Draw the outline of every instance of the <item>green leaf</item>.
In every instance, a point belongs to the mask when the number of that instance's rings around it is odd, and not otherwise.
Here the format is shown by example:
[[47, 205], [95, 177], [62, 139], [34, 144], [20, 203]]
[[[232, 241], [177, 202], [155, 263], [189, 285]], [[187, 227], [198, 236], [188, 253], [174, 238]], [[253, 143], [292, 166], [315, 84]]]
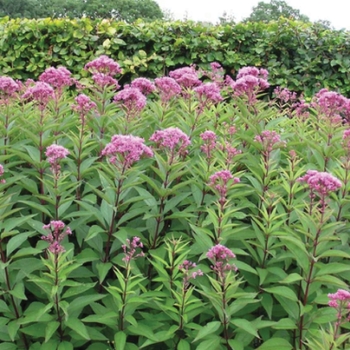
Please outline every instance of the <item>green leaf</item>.
[[0, 312], [1, 314], [9, 312], [11, 312], [8, 306], [5, 302], [5, 301], [0, 299]]
[[69, 314], [73, 313], [73, 312], [82, 310], [83, 308], [93, 302], [104, 298], [106, 295], [93, 294], [91, 295], [87, 295], [79, 297], [75, 299], [69, 304], [68, 311]]
[[16, 344], [7, 342], [2, 342], [0, 345], [0, 350], [17, 350], [18, 348]]
[[58, 350], [72, 350], [74, 349], [72, 344], [70, 342], [64, 341], [60, 343], [57, 349]]
[[7, 326], [7, 330], [10, 337], [12, 341], [15, 341], [16, 336], [18, 331], [20, 327], [19, 323], [15, 320], [10, 322], [9, 322]]
[[272, 328], [275, 329], [287, 330], [292, 329], [296, 329], [297, 327], [295, 323], [289, 318], [282, 318], [284, 319], [280, 319], [275, 325], [272, 325]]
[[23, 283], [17, 283], [13, 289], [9, 291], [9, 293], [18, 299], [23, 300], [27, 300], [27, 298], [24, 293], [24, 287]]
[[52, 336], [56, 331], [58, 328], [60, 324], [59, 322], [55, 321], [50, 321], [52, 322], [48, 322], [45, 329], [45, 343], [46, 343], [50, 340]]
[[193, 341], [194, 342], [199, 340], [215, 332], [220, 328], [221, 324], [221, 322], [217, 321], [207, 323], [204, 327], [201, 328], [197, 334], [197, 335]]
[[177, 350], [189, 350], [191, 349], [190, 345], [185, 339], [181, 339], [179, 343], [178, 342]]
[[275, 295], [276, 294], [291, 300], [293, 301], [297, 301], [298, 299], [294, 291], [288, 287], [281, 286], [279, 287], [264, 288], [264, 291]]
[[30, 233], [22, 233], [18, 234], [10, 239], [7, 245], [6, 249], [6, 253], [8, 257], [10, 256], [13, 251], [20, 247], [23, 242], [25, 242], [32, 233], [28, 232]]
[[286, 284], [290, 284], [303, 279], [303, 277], [296, 273], [293, 273], [289, 275], [285, 278], [278, 283]]
[[243, 319], [235, 319], [230, 322], [238, 328], [243, 330], [257, 338], [259, 338], [259, 335], [255, 326], [251, 324], [252, 323], [247, 320]]
[[125, 333], [125, 332], [120, 331], [116, 333], [114, 337], [114, 342], [117, 346], [118, 350], [124, 350], [126, 342], [127, 336]]
[[289, 350], [293, 349], [293, 347], [289, 342], [282, 338], [272, 338], [263, 343], [260, 347], [257, 348], [257, 350]]
[[211, 335], [210, 339], [204, 341], [199, 344], [196, 348], [196, 350], [200, 350], [219, 349], [219, 346], [221, 342], [221, 337], [213, 335]]
[[65, 321], [65, 325], [77, 333], [82, 337], [87, 340], [90, 340], [90, 337], [88, 332], [85, 326], [79, 319], [70, 317]]

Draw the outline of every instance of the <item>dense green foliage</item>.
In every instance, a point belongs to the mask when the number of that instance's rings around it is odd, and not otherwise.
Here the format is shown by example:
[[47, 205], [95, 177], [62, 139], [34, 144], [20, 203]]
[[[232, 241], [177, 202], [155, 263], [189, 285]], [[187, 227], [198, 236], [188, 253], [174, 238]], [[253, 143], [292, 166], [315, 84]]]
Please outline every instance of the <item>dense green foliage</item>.
[[[20, 84], [6, 77], [0, 78], [0, 349], [15, 350], [209, 350], [340, 350], [349, 345], [349, 323], [350, 243], [350, 103], [344, 96], [325, 90], [313, 97], [313, 104], [306, 104], [288, 91], [281, 90], [269, 101], [260, 100], [261, 87], [267, 88], [266, 71], [248, 67], [240, 71], [241, 77], [227, 86], [225, 76], [217, 65], [203, 72], [189, 67], [177, 74], [178, 85], [173, 81], [172, 97], [156, 82], [147, 98], [134, 86], [147, 86], [143, 80], [117, 93], [115, 76], [120, 67], [103, 56], [87, 67], [93, 75], [75, 83], [80, 90], [75, 91], [69, 72], [61, 68], [47, 70], [36, 83]], [[329, 293], [334, 295], [333, 305], [328, 306]], [[201, 84], [198, 78], [211, 82]]]
[[129, 22], [132, 22], [138, 19], [149, 20], [163, 19], [163, 14], [158, 4], [152, 0], [63, 0], [59, 1], [55, 0], [0, 0], [0, 17], [7, 16], [11, 18], [43, 18], [50, 17], [55, 18], [59, 17], [78, 18], [85, 16], [91, 18], [112, 18]]
[[329, 30], [316, 24], [310, 24], [283, 19], [266, 24], [261, 22], [219, 26], [207, 26], [191, 22], [161, 22], [147, 23], [139, 22], [132, 24], [107, 20], [95, 21], [84, 19], [69, 20], [63, 19], [25, 20], [9, 20], [5, 18], [0, 21], [0, 69], [3, 73], [19, 79], [35, 78], [48, 66], [66, 65], [74, 74], [82, 75], [83, 65], [92, 57], [104, 53], [118, 60], [123, 67], [125, 75], [122, 81], [130, 81], [131, 76], [141, 76], [155, 77], [163, 74], [173, 68], [190, 64], [205, 65], [209, 62], [216, 61], [222, 64], [227, 73], [235, 73], [240, 67], [249, 65], [269, 68], [271, 85], [282, 85], [310, 96], [322, 85], [346, 93], [350, 92], [350, 60], [348, 54], [350, 47], [349, 32]]
[[277, 20], [281, 17], [289, 18], [306, 22], [309, 22], [309, 18], [301, 13], [298, 9], [295, 9], [287, 4], [284, 0], [272, 0], [268, 3], [261, 1], [254, 7], [250, 15], [247, 19], [247, 21], [257, 21], [268, 22], [272, 20]]

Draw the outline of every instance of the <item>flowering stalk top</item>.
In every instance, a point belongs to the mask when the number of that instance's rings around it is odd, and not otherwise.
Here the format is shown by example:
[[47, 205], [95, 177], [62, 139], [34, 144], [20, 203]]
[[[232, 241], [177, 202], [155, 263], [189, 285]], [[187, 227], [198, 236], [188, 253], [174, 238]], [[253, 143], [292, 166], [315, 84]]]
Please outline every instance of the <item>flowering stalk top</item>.
[[23, 99], [31, 99], [35, 101], [38, 105], [40, 110], [43, 111], [47, 105], [50, 100], [54, 99], [54, 91], [52, 87], [48, 84], [44, 82], [39, 81], [34, 84], [34, 86], [29, 87], [26, 91], [22, 96]]
[[79, 94], [75, 99], [76, 104], [74, 104], [72, 105], [72, 109], [77, 112], [84, 116], [90, 111], [93, 109], [95, 109], [97, 107], [95, 102], [91, 101], [90, 97], [89, 97], [84, 94]]
[[181, 264], [179, 265], [179, 269], [183, 274], [184, 275], [183, 280], [183, 285], [185, 290], [188, 289], [190, 279], [194, 279], [199, 276], [203, 276], [203, 272], [199, 269], [195, 271], [190, 272], [190, 270], [196, 267], [196, 264], [193, 262], [186, 260]]
[[144, 144], [144, 139], [131, 135], [118, 135], [113, 136], [111, 140], [102, 151], [102, 155], [108, 157], [110, 162], [118, 167], [122, 172], [131, 166], [135, 162], [139, 160], [143, 155], [150, 157], [152, 157], [153, 153], [151, 149]]
[[194, 89], [200, 101], [200, 109], [207, 108], [209, 108], [211, 105], [216, 104], [222, 101], [223, 99], [220, 93], [220, 89], [218, 85], [215, 83], [206, 83], [199, 86]]
[[128, 116], [133, 117], [137, 114], [142, 111], [142, 110], [146, 105], [146, 98], [141, 92], [138, 88], [128, 87], [120, 91], [115, 95], [114, 100], [116, 103], [121, 102], [123, 107], [125, 108], [128, 115]]
[[0, 104], [2, 103], [1, 100], [4, 99], [4, 104], [9, 98], [13, 98], [16, 93], [16, 92], [20, 91], [21, 87], [21, 85], [12, 79], [12, 78], [4, 76], [0, 76]]
[[[142, 251], [143, 245], [140, 238], [138, 237], [133, 237], [133, 238], [130, 242], [130, 239], [126, 239], [126, 244], [122, 245], [123, 250], [124, 252], [124, 256], [122, 260], [127, 263], [128, 263], [132, 260], [136, 259], [138, 257], [144, 257], [144, 252]], [[140, 253], [136, 253], [137, 248], [140, 248], [141, 252]]]
[[181, 92], [181, 86], [177, 83], [175, 79], [168, 77], [163, 77], [159, 78], [155, 78], [155, 84], [160, 94], [160, 97], [163, 104], [165, 104], [171, 100], [174, 97], [180, 94]]
[[47, 83], [51, 85], [51, 86], [60, 90], [73, 84], [73, 80], [71, 77], [71, 73], [67, 68], [63, 67], [57, 67], [59, 68], [52, 67], [48, 67], [39, 77], [39, 81]]
[[45, 155], [48, 157], [47, 160], [50, 163], [52, 172], [56, 176], [58, 176], [60, 170], [60, 166], [59, 161], [67, 157], [68, 154], [69, 156], [69, 152], [65, 147], [55, 144], [54, 144], [46, 148], [46, 150]]
[[[0, 164], [0, 176], [1, 178], [4, 174], [4, 168], [2, 164]], [[5, 179], [1, 179], [0, 182], [1, 183], [3, 184], [7, 182], [6, 181]]]
[[45, 229], [49, 232], [47, 236], [42, 236], [41, 238], [46, 241], [50, 243], [49, 248], [48, 248], [53, 254], [57, 254], [61, 253], [65, 251], [64, 247], [61, 244], [61, 242], [66, 235], [69, 235], [73, 233], [69, 227], [65, 227], [65, 224], [61, 221], [52, 221], [48, 224], [43, 226], [43, 229]]
[[149, 94], [155, 91], [156, 90], [156, 86], [149, 80], [145, 78], [140, 77], [135, 79], [131, 82], [131, 88], [135, 88], [139, 89], [141, 93], [147, 96]]
[[235, 184], [240, 182], [240, 179], [235, 177], [235, 179], [229, 170], [222, 170], [217, 172], [210, 176], [209, 181], [209, 186], [210, 186], [216, 190], [217, 190], [220, 196], [219, 203], [220, 203], [222, 207], [226, 202], [227, 198], [228, 184], [229, 180], [233, 179], [233, 183]]
[[238, 271], [237, 267], [229, 262], [231, 259], [236, 257], [234, 253], [228, 248], [227, 247], [220, 244], [218, 244], [209, 249], [209, 250], [206, 255], [208, 259], [209, 259], [215, 264], [211, 266], [211, 267], [213, 271], [214, 271], [222, 281], [225, 277], [225, 272], [233, 270], [234, 271]]
[[255, 136], [254, 140], [262, 144], [263, 148], [263, 150], [267, 153], [271, 153], [274, 148], [279, 148], [277, 147], [285, 146], [285, 142], [281, 140], [281, 136], [274, 131], [267, 130], [263, 130], [260, 135]]
[[186, 150], [187, 146], [191, 144], [189, 137], [182, 131], [176, 127], [171, 127], [166, 129], [157, 131], [150, 137], [150, 141], [153, 141], [157, 143], [158, 147], [170, 150], [173, 159], [177, 151], [180, 156], [186, 154]]
[[327, 196], [331, 192], [335, 191], [342, 187], [341, 181], [329, 173], [325, 172], [319, 172], [315, 170], [308, 170], [306, 174], [302, 177], [298, 178], [297, 181], [302, 182], [306, 182], [311, 190], [317, 193], [321, 197]]
[[185, 67], [174, 70], [169, 72], [169, 76], [174, 79], [175, 79], [178, 84], [184, 88], [192, 88], [201, 85], [202, 82], [199, 79], [196, 71], [194, 66], [189, 66], [191, 67]]
[[215, 133], [212, 131], [207, 130], [200, 135], [201, 139], [204, 141], [204, 145], [203, 145], [200, 147], [201, 151], [205, 153], [208, 159], [210, 159], [212, 155], [212, 151], [215, 149], [216, 145], [216, 141], [217, 137]]
[[101, 73], [106, 75], [109, 76], [116, 76], [114, 75], [119, 74], [122, 72], [120, 67], [118, 63], [112, 59], [105, 55], [101, 55], [101, 56], [89, 62], [85, 65], [84, 69], [87, 70], [93, 74], [97, 73]]
[[347, 316], [345, 321], [350, 321], [350, 292], [346, 290], [340, 289], [335, 293], [333, 295], [332, 293], [328, 294], [328, 298], [330, 299], [328, 303], [329, 306], [336, 309], [337, 311], [337, 320], [338, 326], [340, 323], [342, 318], [342, 314], [344, 310], [346, 310]]

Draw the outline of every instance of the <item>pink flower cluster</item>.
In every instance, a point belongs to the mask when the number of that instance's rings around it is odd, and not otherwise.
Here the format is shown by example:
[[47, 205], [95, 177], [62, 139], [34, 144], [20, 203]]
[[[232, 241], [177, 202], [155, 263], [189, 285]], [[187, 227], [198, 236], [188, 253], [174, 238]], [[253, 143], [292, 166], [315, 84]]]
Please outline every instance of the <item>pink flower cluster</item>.
[[39, 108], [39, 109], [43, 111], [46, 107], [50, 100], [54, 99], [54, 91], [52, 87], [48, 84], [44, 82], [39, 81], [34, 84], [34, 86], [29, 87], [26, 91], [22, 96], [23, 99], [29, 99], [33, 100], [38, 104]]
[[297, 99], [296, 93], [295, 92], [291, 92], [290, 90], [286, 88], [282, 88], [282, 90], [279, 86], [275, 88], [274, 93], [277, 99], [278, 99], [285, 103], [290, 102], [296, 101]]
[[[1, 178], [4, 174], [4, 168], [2, 164], [0, 164], [0, 176]], [[5, 179], [1, 179], [0, 182], [1, 183], [3, 184], [7, 182], [6, 181]]]
[[84, 94], [79, 94], [75, 99], [76, 104], [74, 104], [72, 105], [72, 109], [77, 112], [84, 116], [90, 111], [93, 109], [95, 109], [97, 107], [95, 102], [91, 101], [90, 97], [89, 97]]
[[191, 67], [185, 67], [177, 69], [173, 71], [169, 72], [169, 76], [174, 79], [176, 80], [176, 81], [181, 87], [186, 88], [192, 88], [201, 85], [202, 83], [199, 79], [196, 71], [194, 66], [189, 66]]
[[84, 68], [84, 69], [89, 71], [93, 74], [97, 73], [101, 73], [105, 74], [109, 76], [113, 76], [122, 72], [120, 67], [119, 64], [112, 59], [105, 55], [101, 55], [101, 56], [86, 64]]
[[[128, 263], [132, 260], [137, 258], [138, 257], [144, 257], [144, 252], [142, 251], [143, 245], [140, 238], [138, 237], [133, 237], [133, 238], [130, 242], [130, 239], [126, 239], [126, 244], [122, 245], [123, 250], [124, 252], [124, 256], [122, 260], [127, 263]], [[137, 248], [141, 248], [141, 252], [137, 254], [136, 253]]]
[[42, 236], [41, 238], [46, 241], [50, 243], [49, 248], [48, 248], [53, 254], [57, 254], [61, 253], [65, 251], [64, 247], [61, 244], [61, 242], [65, 236], [72, 234], [71, 228], [67, 227], [65, 229], [65, 224], [61, 221], [52, 221], [48, 224], [43, 226], [43, 229], [47, 229], [50, 233], [46, 236]]
[[220, 89], [218, 85], [215, 83], [205, 83], [195, 88], [194, 91], [196, 92], [198, 97], [200, 101], [200, 106], [201, 104], [202, 108], [206, 107], [209, 108], [212, 104], [216, 104], [222, 101], [223, 99], [220, 93]]
[[150, 141], [157, 143], [158, 147], [170, 150], [173, 156], [176, 151], [181, 155], [186, 154], [186, 150], [187, 146], [191, 144], [189, 137], [182, 131], [176, 127], [171, 127], [166, 129], [157, 131], [150, 137]]
[[233, 89], [236, 96], [247, 96], [250, 104], [254, 103], [256, 100], [256, 93], [266, 89], [270, 86], [267, 80], [268, 75], [268, 71], [265, 69], [259, 69], [255, 67], [244, 67], [238, 71], [236, 82], [229, 77], [226, 78], [226, 81], [231, 87]]
[[216, 141], [217, 137], [215, 133], [212, 131], [208, 131], [210, 130], [203, 132], [200, 136], [203, 141], [204, 141], [204, 145], [203, 145], [200, 147], [201, 151], [205, 153], [208, 159], [210, 159], [212, 155], [212, 151], [215, 149], [216, 145]]
[[344, 117], [348, 122], [350, 119], [350, 100], [338, 93], [333, 91], [329, 91], [326, 89], [321, 89], [316, 95], [316, 103], [313, 104], [315, 108], [320, 110], [320, 111], [325, 117], [330, 118], [335, 116], [339, 116], [340, 118]]
[[302, 177], [298, 178], [297, 181], [302, 182], [306, 182], [311, 190], [317, 193], [321, 197], [327, 196], [331, 192], [335, 191], [342, 187], [341, 181], [329, 173], [325, 172], [319, 172], [315, 170], [308, 170], [306, 174]]
[[47, 147], [45, 154], [48, 158], [47, 159], [51, 166], [51, 170], [55, 176], [58, 176], [60, 170], [60, 166], [59, 161], [67, 157], [68, 154], [69, 156], [69, 152], [65, 147], [55, 144], [50, 145], [52, 146]]
[[39, 77], [39, 81], [47, 83], [51, 85], [51, 86], [60, 90], [73, 84], [73, 80], [71, 77], [71, 73], [68, 69], [64, 67], [60, 67], [56, 68], [54, 67], [50, 67], [45, 70]]
[[227, 200], [227, 198], [228, 184], [229, 180], [233, 179], [233, 184], [236, 184], [240, 182], [239, 178], [233, 176], [229, 170], [224, 170], [214, 173], [209, 179], [209, 186], [213, 187], [214, 189], [218, 191], [219, 195], [220, 195], [219, 202], [222, 208], [225, 204]]
[[274, 148], [279, 147], [285, 146], [285, 142], [281, 140], [280, 135], [273, 131], [267, 130], [263, 130], [260, 135], [255, 136], [254, 140], [257, 142], [261, 143], [265, 152], [270, 153]]
[[114, 101], [117, 102], [122, 102], [122, 106], [126, 109], [127, 114], [131, 117], [135, 117], [146, 105], [146, 98], [141, 92], [138, 88], [127, 87], [115, 94]]
[[345, 150], [348, 156], [349, 154], [350, 156], [350, 129], [346, 129], [343, 134], [342, 138], [343, 142], [342, 143]]
[[159, 78], [155, 78], [155, 84], [159, 92], [162, 103], [165, 104], [169, 102], [172, 98], [181, 94], [181, 86], [177, 83], [175, 79], [168, 77], [163, 77]]
[[21, 85], [12, 79], [12, 78], [4, 76], [0, 76], [0, 103], [1, 105], [1, 100], [3, 97], [6, 102], [8, 98], [10, 98], [14, 97], [15, 93], [19, 91], [21, 89]]
[[131, 82], [131, 88], [135, 88], [140, 90], [141, 93], [147, 96], [148, 95], [156, 90], [156, 86], [149, 80], [145, 78], [140, 77], [135, 79]]
[[216, 62], [212, 62], [211, 64], [210, 62], [210, 70], [208, 71], [202, 71], [202, 74], [210, 78], [211, 81], [215, 82], [218, 86], [222, 86], [224, 82], [224, 70], [220, 64]]
[[234, 253], [228, 248], [227, 247], [220, 244], [218, 244], [211, 248], [210, 248], [206, 255], [208, 259], [212, 260], [214, 264], [214, 265], [211, 266], [212, 270], [217, 274], [220, 279], [224, 279], [225, 277], [225, 272], [228, 271], [236, 271], [239, 269], [233, 264], [229, 263], [230, 259], [234, 258], [236, 257]]
[[183, 274], [184, 275], [183, 279], [183, 283], [185, 290], [188, 288], [190, 279], [194, 279], [199, 276], [203, 276], [203, 272], [199, 269], [195, 271], [191, 272], [189, 271], [197, 266], [196, 265], [194, 262], [193, 262], [186, 260], [181, 264], [179, 265], [179, 269]]
[[333, 308], [334, 308], [338, 311], [337, 314], [338, 324], [341, 320], [342, 318], [342, 312], [345, 308], [347, 315], [346, 321], [350, 321], [350, 292], [342, 289], [338, 289], [337, 293], [332, 294], [332, 293], [328, 294], [328, 298], [330, 299], [328, 305]]
[[111, 140], [102, 151], [102, 156], [107, 156], [112, 164], [116, 165], [119, 170], [123, 171], [130, 167], [133, 163], [137, 161], [144, 155], [150, 157], [154, 156], [152, 150], [144, 144], [144, 139], [135, 136], [129, 135], [118, 135], [113, 136]]
[[117, 80], [112, 77], [122, 72], [119, 64], [112, 59], [105, 55], [101, 55], [101, 56], [90, 62], [85, 65], [84, 69], [92, 73], [92, 77], [96, 85], [103, 89], [104, 87], [109, 86], [113, 86], [117, 89], [120, 87]]

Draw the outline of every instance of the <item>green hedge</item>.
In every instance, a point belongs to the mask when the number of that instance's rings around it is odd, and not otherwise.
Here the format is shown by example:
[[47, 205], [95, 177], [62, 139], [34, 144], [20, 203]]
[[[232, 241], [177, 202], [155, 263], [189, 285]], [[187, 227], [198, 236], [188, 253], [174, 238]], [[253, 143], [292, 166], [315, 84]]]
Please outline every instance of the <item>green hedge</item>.
[[82, 68], [89, 60], [101, 54], [109, 55], [118, 61], [125, 70], [124, 82], [137, 75], [153, 77], [165, 74], [171, 69], [194, 63], [200, 66], [215, 61], [220, 62], [228, 73], [234, 74], [241, 67], [251, 65], [265, 67], [270, 71], [270, 84], [288, 86], [291, 90], [302, 91], [309, 95], [320, 89], [321, 85], [345, 94], [350, 92], [350, 32], [325, 29], [318, 24], [308, 24], [289, 20], [282, 18], [277, 22], [266, 23], [241, 23], [234, 26], [227, 25], [217, 26], [188, 22], [158, 22], [148, 23], [138, 22], [131, 24], [106, 20], [91, 20], [86, 18], [73, 20], [61, 19], [49, 19], [34, 20], [1, 18], [0, 23], [0, 69], [2, 73], [18, 79], [36, 78], [49, 66], [64, 65], [77, 75], [84, 75]]

